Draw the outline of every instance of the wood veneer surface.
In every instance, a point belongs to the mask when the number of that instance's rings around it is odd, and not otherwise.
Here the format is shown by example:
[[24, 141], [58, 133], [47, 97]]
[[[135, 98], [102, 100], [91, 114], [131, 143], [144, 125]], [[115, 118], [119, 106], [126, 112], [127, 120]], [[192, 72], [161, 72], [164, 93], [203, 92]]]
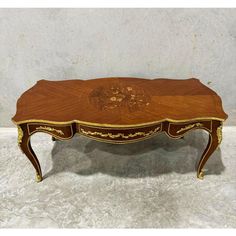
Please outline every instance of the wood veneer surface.
[[220, 97], [212, 90], [203, 84], [197, 79], [178, 80], [172, 79], [149, 79], [113, 77], [89, 80], [76, 80], [52, 81], [40, 80], [32, 88], [28, 90], [18, 99], [16, 115], [12, 119], [14, 122], [19, 123], [30, 120], [44, 120], [54, 122], [66, 122], [76, 120], [93, 123], [119, 125], [132, 125], [153, 122], [165, 119], [180, 120], [184, 120], [206, 118], [212, 117], [225, 120], [228, 117], [222, 108], [222, 103]]

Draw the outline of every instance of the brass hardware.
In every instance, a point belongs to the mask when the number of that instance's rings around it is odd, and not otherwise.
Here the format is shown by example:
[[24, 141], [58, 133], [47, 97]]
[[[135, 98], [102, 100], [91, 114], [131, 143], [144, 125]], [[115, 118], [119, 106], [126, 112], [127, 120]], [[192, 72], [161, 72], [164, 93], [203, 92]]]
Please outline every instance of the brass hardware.
[[184, 127], [177, 131], [177, 133], [179, 133], [186, 130], [190, 129], [194, 127], [201, 127], [204, 125], [201, 123], [194, 123], [196, 124], [191, 124]]
[[155, 129], [148, 132], [147, 133], [143, 132], [129, 133], [131, 134], [126, 135], [123, 133], [111, 134], [113, 133], [105, 133], [94, 131], [96, 132], [89, 131], [85, 131], [85, 130], [81, 128], [81, 132], [84, 134], [88, 135], [97, 136], [97, 135], [103, 137], [108, 137], [113, 139], [121, 137], [125, 139], [126, 139], [138, 136], [148, 136], [156, 132], [160, 129], [160, 127], [156, 127]]
[[21, 127], [19, 126], [17, 126], [18, 130], [18, 146], [20, 146], [22, 142], [23, 135], [23, 131]]
[[[74, 133], [73, 132], [72, 124], [70, 124], [69, 127], [70, 127], [71, 133], [70, 137], [66, 137], [60, 136], [56, 134], [52, 134], [52, 133], [45, 130], [44, 133], [47, 133], [51, 135], [57, 139], [60, 140], [67, 140], [73, 137]], [[38, 125], [36, 126], [45, 125], [41, 123], [28, 123], [27, 126], [28, 134], [31, 135], [39, 131], [36, 128], [34, 131], [30, 131], [30, 127], [31, 125], [33, 126]], [[54, 124], [58, 127], [58, 126], [62, 126], [63, 125], [57, 124], [58, 125]], [[67, 127], [69, 126], [65, 127], [65, 123], [63, 126], [65, 128], [69, 128]]]
[[198, 175], [197, 177], [202, 180], [204, 179], [204, 172], [202, 170]]
[[37, 130], [44, 130], [54, 132], [54, 131], [61, 135], [64, 135], [64, 132], [61, 130], [57, 130], [57, 129], [45, 126], [40, 126], [35, 129]]
[[[132, 143], [135, 143], [151, 138], [149, 137], [148, 136], [135, 139], [122, 140], [112, 139], [113, 140], [109, 139], [105, 139], [93, 136], [85, 135], [86, 136], [90, 138], [91, 139], [101, 142], [105, 143], [109, 143], [119, 145], [124, 145]], [[154, 135], [153, 133], [153, 136], [157, 134], [156, 132]]]
[[218, 144], [220, 144], [222, 140], [222, 128], [223, 126], [221, 121], [221, 125], [217, 128], [217, 130]]
[[42, 181], [42, 177], [37, 173], [36, 174], [36, 182], [41, 182]]

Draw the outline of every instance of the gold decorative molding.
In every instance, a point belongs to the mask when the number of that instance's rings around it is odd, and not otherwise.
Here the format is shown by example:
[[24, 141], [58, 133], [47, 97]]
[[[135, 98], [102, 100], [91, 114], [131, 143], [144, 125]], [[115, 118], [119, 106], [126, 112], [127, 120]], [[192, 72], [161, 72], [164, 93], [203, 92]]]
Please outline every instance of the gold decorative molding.
[[222, 140], [222, 128], [223, 126], [221, 121], [221, 125], [217, 128], [217, 130], [218, 144], [220, 144]]
[[44, 126], [40, 126], [35, 129], [37, 130], [44, 130], [52, 132], [56, 132], [61, 135], [64, 135], [64, 132], [61, 130], [56, 129], [51, 127]]
[[18, 132], [18, 146], [20, 146], [22, 142], [23, 135], [23, 131], [21, 127], [19, 126], [17, 126]]
[[168, 121], [168, 122], [179, 123], [186, 122], [197, 121], [208, 120], [225, 121], [226, 119], [219, 118], [215, 117], [195, 117], [197, 118], [189, 119], [179, 119], [179, 120], [167, 118], [159, 120], [152, 121], [143, 123], [127, 125], [128, 124], [116, 124], [102, 123], [88, 122], [76, 119], [67, 121], [54, 121], [50, 120], [34, 119], [22, 120], [17, 122], [12, 119], [12, 122], [17, 125], [23, 124], [26, 123], [45, 123], [55, 125], [65, 125], [75, 123], [83, 125], [87, 125], [103, 127], [113, 127], [117, 128], [130, 127], [139, 127], [157, 124], [158, 123]]
[[121, 137], [125, 139], [127, 139], [138, 136], [142, 136], [144, 137], [149, 136], [153, 134], [159, 130], [160, 128], [161, 127], [157, 127], [153, 130], [149, 130], [151, 131], [144, 133], [146, 132], [140, 132], [132, 133], [125, 135], [127, 134], [121, 133], [113, 134], [109, 132], [110, 133], [105, 133], [94, 131], [95, 132], [90, 131], [86, 131], [82, 128], [81, 127], [81, 132], [84, 134], [88, 135], [104, 137], [108, 137], [113, 139]]
[[191, 124], [184, 127], [177, 131], [177, 133], [179, 133], [183, 131], [188, 130], [194, 127], [201, 127], [204, 125], [201, 123], [194, 123], [196, 124]]

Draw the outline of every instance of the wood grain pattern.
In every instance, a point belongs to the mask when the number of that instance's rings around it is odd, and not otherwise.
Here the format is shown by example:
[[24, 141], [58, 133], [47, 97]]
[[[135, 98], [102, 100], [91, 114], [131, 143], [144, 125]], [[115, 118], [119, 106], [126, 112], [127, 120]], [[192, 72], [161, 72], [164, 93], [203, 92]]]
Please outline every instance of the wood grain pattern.
[[17, 102], [17, 110], [16, 114], [12, 119], [18, 126], [18, 145], [32, 163], [36, 171], [37, 180], [41, 182], [42, 178], [41, 168], [37, 157], [30, 146], [30, 136], [37, 132], [43, 132], [51, 135], [54, 140], [64, 140], [72, 138], [76, 132], [77, 133], [99, 141], [120, 144], [125, 144], [140, 141], [154, 136], [161, 132], [165, 132], [170, 138], [176, 139], [181, 138], [188, 132], [197, 129], [201, 129], [209, 132], [209, 142], [199, 162], [197, 170], [197, 176], [203, 179], [203, 168], [205, 163], [220, 143], [222, 139], [222, 122], [227, 118], [227, 114], [223, 111], [221, 99], [216, 93], [204, 85], [197, 79], [180, 80], [158, 79], [151, 80], [134, 78], [104, 78], [85, 81], [80, 80], [58, 81], [49, 81], [41, 80], [33, 87], [24, 93]]
[[[84, 122], [103, 124], [122, 125], [131, 125], [153, 122], [169, 118], [175, 120], [186, 120], [198, 118], [214, 117], [225, 120], [227, 117], [222, 108], [220, 97], [213, 91], [201, 83], [196, 79], [181, 80], [159, 79], [152, 80], [131, 78], [104, 78], [84, 81], [80, 80], [56, 81], [48, 81], [42, 80], [22, 95], [17, 102], [17, 114], [11, 119], [16, 123], [20, 123], [29, 120], [44, 120], [56, 122], [65, 122], [77, 120]], [[119, 88], [113, 91], [112, 88]]]

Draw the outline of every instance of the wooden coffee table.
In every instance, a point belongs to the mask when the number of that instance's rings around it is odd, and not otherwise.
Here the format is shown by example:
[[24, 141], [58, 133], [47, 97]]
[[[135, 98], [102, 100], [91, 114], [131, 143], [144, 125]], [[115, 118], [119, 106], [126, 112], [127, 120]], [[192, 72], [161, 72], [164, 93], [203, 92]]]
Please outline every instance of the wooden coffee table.
[[155, 79], [151, 80], [136, 78], [120, 78], [114, 77], [89, 80], [85, 81], [81, 80], [52, 81], [40, 80], [37, 84], [27, 91], [18, 99], [16, 115], [12, 119], [18, 128], [18, 143], [20, 148], [32, 163], [36, 171], [37, 182], [42, 180], [42, 174], [39, 162], [30, 144], [30, 136], [37, 132], [42, 132], [50, 134], [54, 139], [65, 140], [72, 138], [76, 133], [103, 142], [109, 142], [117, 144], [127, 144], [133, 142], [141, 141], [152, 137], [164, 131], [169, 137], [176, 139], [183, 137], [188, 132], [197, 129], [203, 129], [209, 133], [209, 140], [206, 148], [199, 162], [197, 169], [197, 178], [203, 179], [203, 167], [210, 156], [221, 142], [222, 138], [222, 127], [223, 121], [227, 118], [227, 114], [223, 111], [221, 99], [216, 93], [196, 79], [179, 80], [165, 79]]

